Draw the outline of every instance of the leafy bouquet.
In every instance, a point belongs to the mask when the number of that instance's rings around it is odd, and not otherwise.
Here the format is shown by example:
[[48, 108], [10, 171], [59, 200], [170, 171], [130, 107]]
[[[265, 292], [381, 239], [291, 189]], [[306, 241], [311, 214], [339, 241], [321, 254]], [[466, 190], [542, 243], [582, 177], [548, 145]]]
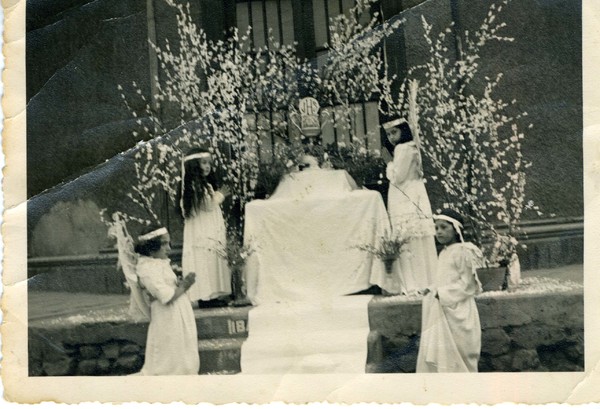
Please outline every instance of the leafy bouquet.
[[227, 262], [228, 266], [233, 270], [238, 270], [245, 265], [248, 258], [256, 251], [254, 247], [250, 245], [244, 245], [241, 240], [237, 237], [239, 235], [230, 235], [225, 243], [218, 241], [216, 245], [212, 250], [220, 257]]
[[334, 169], [344, 169], [350, 174], [360, 187], [370, 184], [383, 184], [383, 176], [386, 172], [386, 164], [379, 151], [375, 150], [369, 151], [358, 138], [349, 143], [341, 142], [334, 144], [329, 144], [325, 149], [325, 154]]
[[511, 235], [497, 234], [495, 240], [486, 253], [486, 257], [492, 265], [498, 265], [504, 267], [510, 264], [516, 254], [519, 243], [515, 237]]
[[386, 271], [389, 275], [391, 273], [393, 264], [399, 257], [402, 252], [407, 251], [405, 245], [409, 242], [410, 236], [404, 232], [387, 231], [379, 238], [379, 242], [375, 245], [371, 244], [363, 244], [354, 247], [359, 250], [364, 251], [376, 257], [385, 263]]

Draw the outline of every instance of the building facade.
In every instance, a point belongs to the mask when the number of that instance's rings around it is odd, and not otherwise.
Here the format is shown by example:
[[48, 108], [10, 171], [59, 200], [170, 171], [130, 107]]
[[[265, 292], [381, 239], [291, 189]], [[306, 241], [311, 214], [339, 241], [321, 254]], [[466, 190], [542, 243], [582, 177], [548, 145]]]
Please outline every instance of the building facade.
[[[28, 186], [30, 199], [28, 213], [29, 253], [35, 268], [35, 259], [58, 256], [62, 257], [96, 255], [112, 246], [106, 235], [106, 228], [97, 216], [100, 210], [115, 208], [131, 183], [132, 158], [127, 153], [143, 136], [133, 137], [135, 119], [124, 104], [117, 86], [134, 82], [146, 95], [151, 96], [161, 73], [154, 50], [148, 43], [164, 44], [165, 39], [177, 39], [174, 10], [162, 0], [73, 0], [65, 2], [30, 1], [27, 7]], [[507, 34], [515, 39], [512, 43], [493, 43], [481, 57], [481, 69], [490, 76], [503, 71], [503, 85], [499, 91], [506, 100], [517, 100], [519, 109], [527, 112], [533, 127], [528, 129], [523, 148], [524, 156], [534, 164], [528, 171], [527, 196], [542, 209], [545, 215], [525, 214], [531, 242], [541, 243], [536, 258], [547, 264], [581, 261], [583, 202], [581, 46], [581, 3], [565, 0], [549, 2], [523, 0], [509, 3], [503, 12]], [[326, 54], [331, 35], [327, 20], [347, 11], [354, 5], [354, 0], [276, 0], [242, 1], [191, 0], [189, 4], [194, 20], [213, 39], [224, 38], [234, 26], [243, 32], [252, 26], [251, 48], [269, 47], [269, 31], [276, 41], [286, 44], [296, 43], [297, 56], [318, 66]], [[384, 20], [400, 18], [406, 22], [385, 42], [385, 55], [390, 71], [402, 80], [409, 68], [422, 63], [427, 56], [421, 17], [438, 28], [451, 25], [455, 40], [477, 28], [489, 6], [473, 0], [382, 0], [373, 7]], [[378, 128], [380, 121], [376, 101], [362, 101], [356, 104], [357, 120], [356, 134], [364, 136], [370, 149], [380, 149], [380, 138], [366, 131]], [[328, 143], [343, 137], [341, 129], [331, 126], [323, 130], [322, 141]], [[168, 207], [164, 215], [177, 236], [182, 224]], [[261, 120], [272, 121], [277, 112], [266, 112]], [[460, 39], [451, 44], [460, 53]], [[265, 141], [272, 141], [272, 135], [265, 134]], [[432, 185], [434, 208], [436, 190]]]

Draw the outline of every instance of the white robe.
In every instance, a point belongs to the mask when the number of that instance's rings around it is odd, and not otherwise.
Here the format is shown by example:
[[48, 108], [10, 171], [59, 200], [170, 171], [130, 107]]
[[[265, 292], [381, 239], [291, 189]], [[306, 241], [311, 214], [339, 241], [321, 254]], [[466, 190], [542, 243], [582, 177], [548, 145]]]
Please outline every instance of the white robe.
[[385, 290], [394, 293], [406, 293], [428, 287], [432, 282], [436, 268], [437, 256], [434, 238], [435, 231], [430, 203], [424, 182], [420, 175], [417, 147], [413, 141], [395, 146], [393, 161], [388, 163], [386, 173], [387, 177], [390, 181], [388, 196], [388, 211], [392, 228], [397, 231], [408, 232], [411, 239], [405, 246], [405, 251], [401, 253], [399, 262], [395, 263], [394, 270], [384, 286]]
[[212, 192], [208, 199], [203, 202], [199, 210], [185, 219], [182, 258], [182, 267], [184, 277], [191, 272], [196, 272], [196, 281], [188, 291], [189, 299], [193, 301], [201, 300], [206, 301], [225, 295], [231, 294], [231, 274], [226, 261], [213, 250], [218, 247], [226, 245], [226, 229], [220, 205], [224, 199], [223, 195], [218, 192]]
[[[431, 292], [424, 297], [423, 304], [421, 338], [417, 362], [417, 373], [424, 372], [477, 372], [481, 346], [481, 329], [479, 316], [474, 296], [482, 291], [475, 270], [483, 265], [483, 257], [480, 250], [471, 243], [455, 243], [445, 248], [440, 254], [438, 262], [438, 271], [435, 284]], [[437, 292], [439, 299], [434, 297]]]
[[199, 373], [199, 359], [197, 329], [195, 318], [189, 299], [184, 295], [169, 303], [174, 294], [177, 284], [177, 278], [170, 265], [170, 260], [147, 257], [141, 256], [138, 261], [137, 272], [141, 284], [151, 296], [152, 301], [150, 306], [151, 318], [147, 337], [144, 366], [141, 371], [140, 375], [193, 375]]

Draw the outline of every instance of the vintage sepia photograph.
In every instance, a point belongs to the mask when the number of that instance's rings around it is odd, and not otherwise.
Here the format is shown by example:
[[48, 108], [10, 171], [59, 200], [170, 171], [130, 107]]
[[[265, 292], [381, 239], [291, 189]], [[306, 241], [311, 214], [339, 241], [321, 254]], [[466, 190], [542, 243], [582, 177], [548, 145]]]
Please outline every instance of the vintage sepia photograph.
[[[549, 372], [575, 380], [590, 368], [584, 295], [584, 73], [582, 1], [553, 0], [28, 0], [24, 6], [25, 166], [26, 326], [24, 376], [33, 383], [73, 379], [88, 388], [104, 379], [130, 385], [150, 385], [161, 375], [192, 382], [222, 383], [311, 375], [308, 379], [375, 379], [376, 375], [412, 381], [441, 373], [483, 382], [491, 375], [527, 376], [531, 383]], [[170, 400], [228, 402], [270, 400], [223, 396], [214, 400], [200, 389]], [[490, 401], [523, 401], [526, 395], [503, 395], [497, 387], [488, 390]], [[339, 391], [332, 401], [361, 401]], [[300, 390], [288, 401], [310, 401]], [[149, 395], [131, 394], [133, 400], [153, 401]], [[88, 400], [108, 399], [89, 390]]]

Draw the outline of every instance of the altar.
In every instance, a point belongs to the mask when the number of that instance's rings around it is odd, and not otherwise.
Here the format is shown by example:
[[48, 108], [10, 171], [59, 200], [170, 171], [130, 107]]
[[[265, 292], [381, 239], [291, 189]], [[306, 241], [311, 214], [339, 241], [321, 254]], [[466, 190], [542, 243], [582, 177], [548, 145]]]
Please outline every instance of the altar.
[[373, 282], [372, 276], [380, 277], [385, 274], [383, 264], [371, 255], [355, 248], [359, 244], [375, 244], [389, 227], [389, 221], [381, 195], [377, 192], [364, 189], [357, 189], [352, 178], [343, 170], [312, 169], [286, 175], [271, 198], [264, 200], [255, 200], [246, 205], [245, 218], [245, 243], [253, 246], [256, 250], [246, 263], [246, 280], [248, 296], [254, 304], [277, 301], [294, 301], [327, 300], [333, 297], [354, 293], [369, 288]]

